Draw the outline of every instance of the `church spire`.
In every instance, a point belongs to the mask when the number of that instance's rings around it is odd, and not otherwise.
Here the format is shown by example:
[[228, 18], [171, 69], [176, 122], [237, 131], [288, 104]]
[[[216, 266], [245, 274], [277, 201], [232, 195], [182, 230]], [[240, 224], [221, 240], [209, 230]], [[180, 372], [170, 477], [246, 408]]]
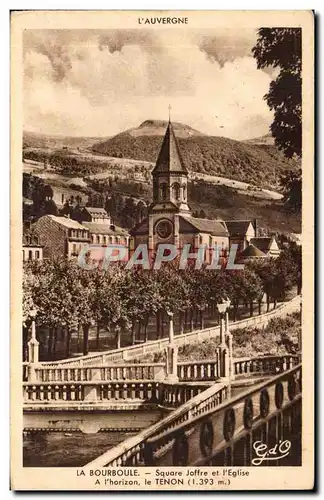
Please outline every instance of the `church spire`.
[[[169, 121], [163, 141], [156, 164], [153, 170], [152, 174], [159, 173], [181, 173], [187, 175], [189, 174], [183, 162], [179, 149], [176, 137], [173, 130], [172, 123]], [[168, 119], [170, 120], [170, 114]]]

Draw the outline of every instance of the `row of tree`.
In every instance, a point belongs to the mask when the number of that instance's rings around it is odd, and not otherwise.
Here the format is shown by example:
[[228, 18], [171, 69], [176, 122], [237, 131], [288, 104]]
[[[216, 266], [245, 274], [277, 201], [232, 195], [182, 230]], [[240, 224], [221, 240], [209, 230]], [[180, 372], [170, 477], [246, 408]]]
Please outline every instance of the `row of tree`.
[[99, 335], [102, 328], [115, 333], [117, 346], [121, 346], [121, 335], [125, 332], [131, 330], [134, 343], [137, 327], [143, 328], [147, 340], [147, 329], [150, 318], [156, 317], [157, 338], [162, 334], [163, 316], [169, 312], [179, 315], [182, 332], [195, 326], [204, 327], [204, 316], [207, 311], [216, 314], [217, 304], [223, 297], [231, 298], [232, 317], [235, 322], [240, 304], [250, 305], [250, 313], [253, 314], [253, 304], [258, 302], [260, 314], [262, 297], [267, 294], [268, 309], [271, 299], [276, 307], [277, 300], [284, 300], [286, 293], [296, 284], [300, 293], [301, 285], [301, 266], [300, 249], [292, 244], [277, 260], [269, 259], [260, 263], [250, 263], [242, 270], [195, 270], [193, 265], [184, 270], [179, 270], [176, 263], [163, 265], [159, 270], [152, 271], [143, 270], [140, 266], [127, 271], [124, 265], [114, 265], [105, 270], [98, 267], [91, 271], [80, 268], [76, 262], [63, 260], [28, 263], [25, 267], [23, 285], [24, 347], [27, 343], [31, 309], [37, 309], [37, 325], [47, 327], [49, 333], [48, 346], [49, 356], [51, 356], [58, 330], [62, 328], [65, 332], [66, 346], [66, 356], [70, 356], [72, 332], [81, 330], [83, 334], [83, 354], [89, 354], [89, 331], [92, 325], [97, 325], [97, 347], [99, 347]]

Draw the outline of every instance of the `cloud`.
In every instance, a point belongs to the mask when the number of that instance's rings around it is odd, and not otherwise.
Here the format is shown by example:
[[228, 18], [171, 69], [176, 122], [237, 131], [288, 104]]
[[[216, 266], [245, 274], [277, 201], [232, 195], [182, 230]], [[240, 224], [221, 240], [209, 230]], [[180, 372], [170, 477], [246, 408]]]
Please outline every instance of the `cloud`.
[[273, 116], [262, 97], [268, 90], [271, 78], [268, 73], [258, 70], [250, 52], [255, 40], [255, 31], [237, 33], [224, 30], [215, 34], [211, 29], [203, 32], [182, 30], [131, 31], [121, 30], [35, 30], [25, 32], [24, 47], [24, 112], [26, 129], [53, 134], [96, 136], [108, 136], [137, 125], [146, 119], [165, 119], [171, 103], [173, 120], [184, 122], [205, 133], [241, 139], [258, 136], [267, 133]]

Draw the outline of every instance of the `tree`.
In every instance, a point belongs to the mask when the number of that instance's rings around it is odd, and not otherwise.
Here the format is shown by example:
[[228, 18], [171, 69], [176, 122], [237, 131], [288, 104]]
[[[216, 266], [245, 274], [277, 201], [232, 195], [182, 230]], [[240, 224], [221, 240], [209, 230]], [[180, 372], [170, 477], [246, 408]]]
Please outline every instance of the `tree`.
[[300, 212], [302, 205], [302, 172], [300, 168], [296, 171], [289, 171], [282, 175], [280, 180], [280, 184], [282, 188], [283, 196], [284, 194], [283, 200], [287, 209], [291, 210], [294, 212]]
[[260, 69], [270, 66], [279, 69], [279, 73], [276, 79], [271, 82], [269, 91], [264, 97], [271, 110], [274, 110], [274, 120], [270, 128], [276, 144], [279, 149], [283, 151], [286, 157], [291, 158], [295, 155], [298, 157], [302, 157], [302, 106], [301, 87], [302, 83], [301, 70], [302, 61], [301, 50], [301, 28], [262, 28], [258, 30], [258, 37], [256, 45], [253, 47], [252, 52], [257, 61], [257, 67]]

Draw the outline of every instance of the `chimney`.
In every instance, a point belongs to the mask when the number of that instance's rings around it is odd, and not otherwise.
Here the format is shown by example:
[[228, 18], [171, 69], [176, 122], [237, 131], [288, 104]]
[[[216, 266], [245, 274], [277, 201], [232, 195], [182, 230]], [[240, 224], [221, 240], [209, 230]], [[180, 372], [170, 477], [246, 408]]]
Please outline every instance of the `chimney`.
[[258, 237], [258, 224], [257, 219], [254, 219], [253, 221], [253, 225], [255, 232], [255, 237]]

